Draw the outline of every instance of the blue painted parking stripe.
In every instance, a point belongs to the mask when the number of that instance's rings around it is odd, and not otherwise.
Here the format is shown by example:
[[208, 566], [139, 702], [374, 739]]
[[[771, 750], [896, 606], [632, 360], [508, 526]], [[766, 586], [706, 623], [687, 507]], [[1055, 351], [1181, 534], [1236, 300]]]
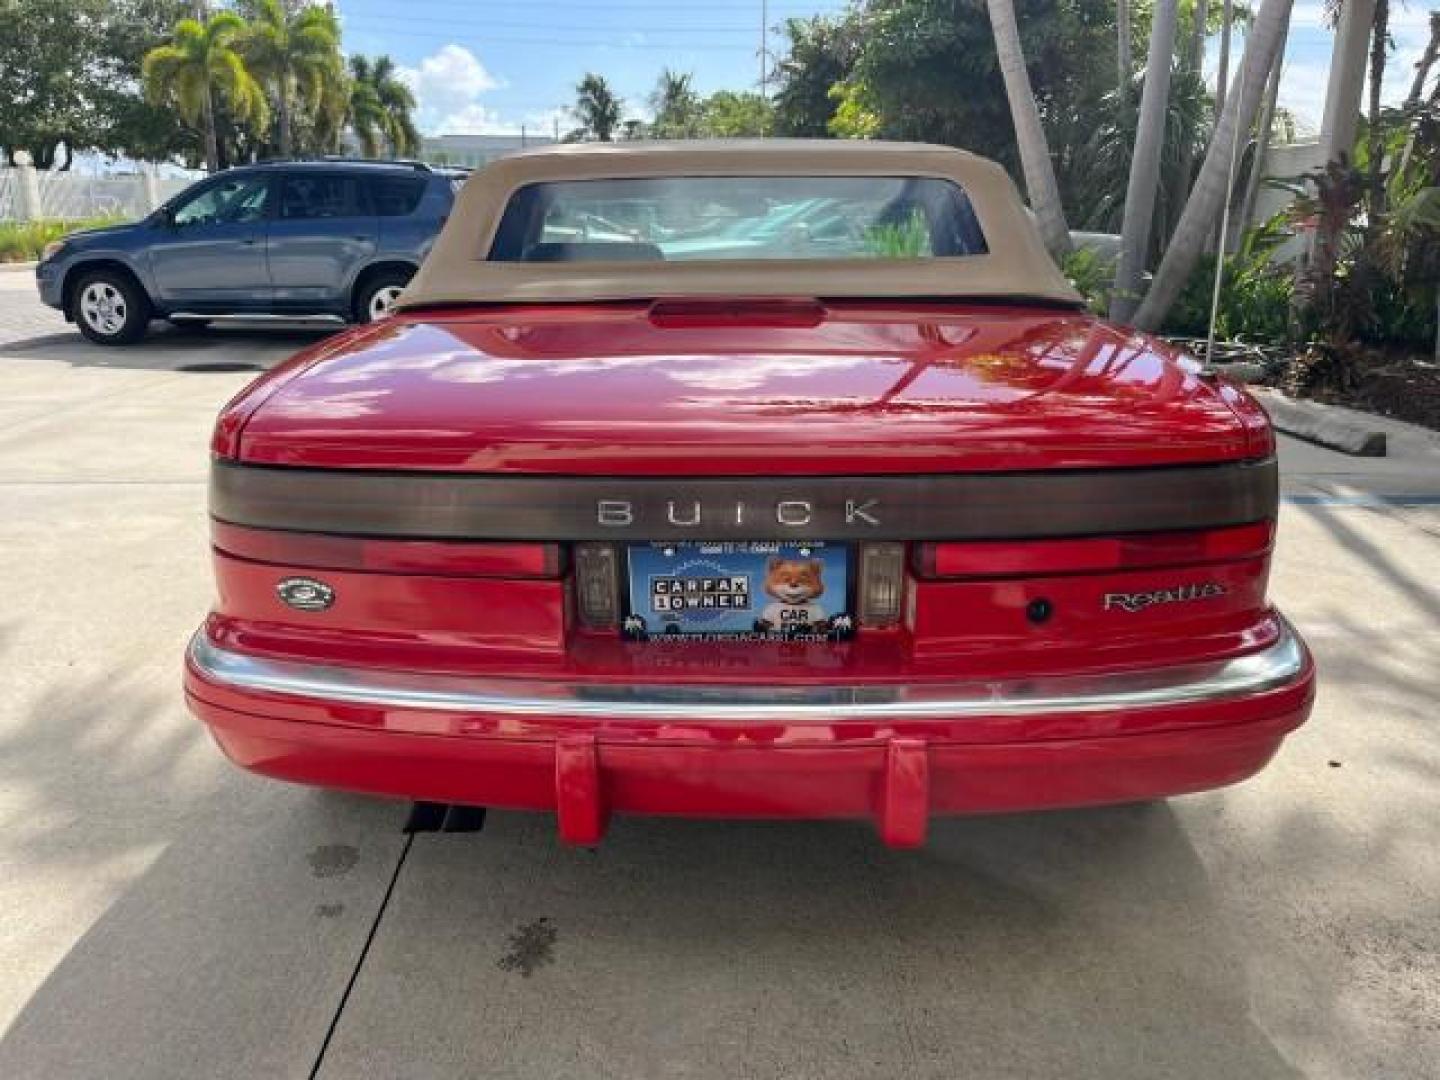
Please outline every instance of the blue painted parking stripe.
[[1300, 495], [1288, 494], [1282, 496], [1282, 501], [1290, 504], [1301, 505], [1366, 507], [1423, 506], [1440, 505], [1440, 495], [1387, 495], [1383, 496], [1369, 495]]

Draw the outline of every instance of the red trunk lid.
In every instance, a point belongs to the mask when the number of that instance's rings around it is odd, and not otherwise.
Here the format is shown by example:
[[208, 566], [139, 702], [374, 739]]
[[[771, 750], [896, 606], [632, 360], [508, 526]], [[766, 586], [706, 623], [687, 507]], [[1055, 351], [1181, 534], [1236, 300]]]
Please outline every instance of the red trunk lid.
[[851, 304], [816, 308], [814, 319], [747, 317], [732, 303], [712, 320], [690, 310], [678, 318], [637, 305], [557, 305], [411, 314], [328, 343], [262, 381], [256, 393], [238, 400], [222, 431], [242, 427], [238, 457], [247, 462], [323, 467], [610, 475], [876, 474], [1129, 466], [1238, 459], [1254, 455], [1253, 439], [1220, 394], [1165, 345], [1073, 312], [974, 304]]

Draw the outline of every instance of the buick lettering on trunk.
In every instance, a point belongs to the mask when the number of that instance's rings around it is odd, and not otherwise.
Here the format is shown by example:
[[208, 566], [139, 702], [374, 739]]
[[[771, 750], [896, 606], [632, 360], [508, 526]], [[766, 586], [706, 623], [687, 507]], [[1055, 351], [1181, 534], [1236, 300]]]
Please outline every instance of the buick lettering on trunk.
[[[787, 499], [777, 502], [771, 507], [750, 507], [743, 500], [720, 508], [719, 512], [705, 507], [700, 500], [664, 500], [663, 508], [639, 506], [630, 499], [602, 499], [596, 503], [596, 519], [599, 525], [609, 528], [627, 528], [643, 524], [653, 515], [671, 527], [697, 529], [709, 528], [724, 531], [744, 528], [769, 515], [774, 524], [785, 527], [799, 528], [812, 525], [816, 518], [816, 506], [809, 500]], [[878, 499], [844, 499], [842, 518], [845, 527], [880, 527]]]
[[1234, 783], [1260, 770], [1311, 710], [1315, 668], [1301, 639], [1265, 596], [1278, 502], [1273, 432], [1256, 402], [1162, 341], [1091, 317], [1048, 255], [1003, 169], [956, 149], [871, 142], [763, 141], [547, 147], [498, 160], [466, 181], [434, 250], [387, 318], [328, 339], [258, 379], [224, 409], [215, 427], [209, 505], [218, 600], [186, 651], [186, 701], [237, 765], [277, 778], [414, 800], [416, 827], [476, 827], [486, 809], [552, 813], [566, 843], [596, 844], [614, 814], [870, 819], [889, 845], [918, 846], [935, 816], [1154, 800]]

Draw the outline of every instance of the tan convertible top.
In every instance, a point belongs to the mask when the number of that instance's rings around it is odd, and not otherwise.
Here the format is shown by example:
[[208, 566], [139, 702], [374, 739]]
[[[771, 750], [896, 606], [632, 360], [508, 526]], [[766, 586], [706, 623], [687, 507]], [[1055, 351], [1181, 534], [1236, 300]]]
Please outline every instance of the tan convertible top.
[[[425, 263], [397, 302], [397, 308], [469, 302], [520, 302], [732, 296], [887, 297], [1025, 297], [1071, 304], [1081, 300], [1048, 254], [1007, 173], [995, 163], [957, 149], [931, 145], [863, 141], [777, 140], [640, 141], [620, 144], [572, 144], [526, 151], [497, 160], [470, 177], [458, 194], [453, 212]], [[518, 188], [537, 182], [617, 178], [771, 176], [838, 176], [931, 177], [956, 181], [969, 197], [990, 250], [986, 254], [920, 259], [784, 259], [658, 262], [490, 262], [486, 257], [505, 207]]]

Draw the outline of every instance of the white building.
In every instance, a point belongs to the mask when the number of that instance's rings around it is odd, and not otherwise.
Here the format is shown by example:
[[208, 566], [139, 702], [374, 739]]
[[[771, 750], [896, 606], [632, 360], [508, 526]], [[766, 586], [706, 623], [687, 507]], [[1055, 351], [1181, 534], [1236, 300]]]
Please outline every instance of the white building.
[[479, 168], [494, 159], [524, 148], [551, 144], [556, 140], [551, 136], [522, 134], [518, 135], [444, 135], [423, 137], [420, 158], [429, 163]]

